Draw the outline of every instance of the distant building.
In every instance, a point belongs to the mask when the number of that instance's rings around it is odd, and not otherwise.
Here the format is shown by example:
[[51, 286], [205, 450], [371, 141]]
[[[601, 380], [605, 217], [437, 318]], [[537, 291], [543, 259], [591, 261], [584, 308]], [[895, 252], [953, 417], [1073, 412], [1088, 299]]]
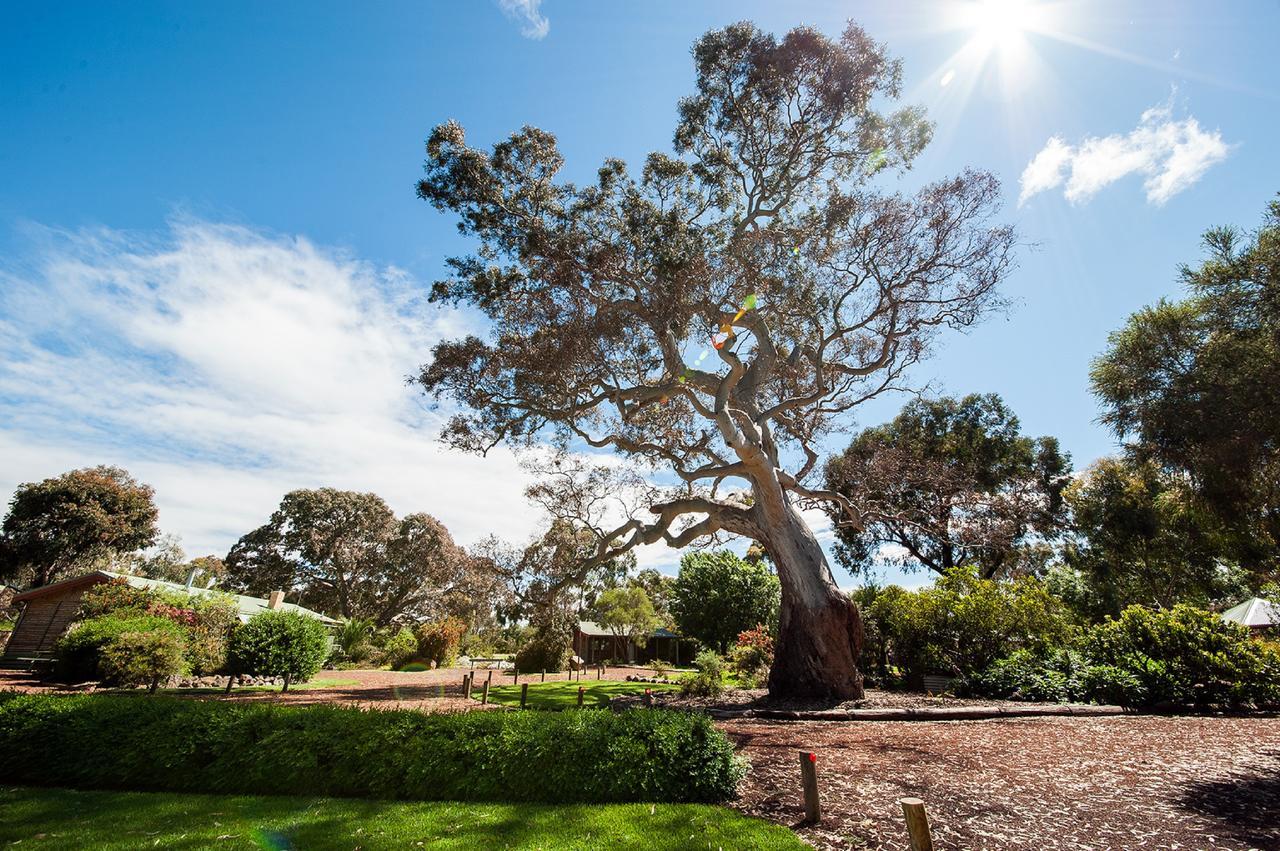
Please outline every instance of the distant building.
[[[53, 659], [57, 643], [77, 619], [82, 597], [87, 590], [97, 584], [122, 579], [134, 587], [184, 593], [194, 596], [214, 595], [222, 592], [188, 586], [182, 584], [105, 571], [93, 572], [29, 590], [15, 595], [11, 603], [24, 607], [0, 659], [0, 667], [31, 667], [46, 663]], [[276, 609], [296, 611], [316, 618], [331, 626], [337, 626], [338, 621], [303, 607], [283, 602], [283, 592], [277, 591], [268, 599], [231, 594], [242, 623], [261, 611]]]
[[1237, 623], [1249, 628], [1251, 632], [1256, 634], [1280, 631], [1280, 607], [1276, 604], [1260, 598], [1255, 597], [1245, 601], [1223, 612], [1222, 616], [1224, 620]]
[[592, 621], [580, 621], [575, 629], [573, 640], [573, 652], [591, 665], [608, 660], [642, 665], [657, 659], [679, 665], [682, 657], [688, 663], [693, 657], [693, 643], [661, 627], [648, 635], [644, 647], [638, 647], [635, 642], [627, 638], [614, 635], [610, 630]]

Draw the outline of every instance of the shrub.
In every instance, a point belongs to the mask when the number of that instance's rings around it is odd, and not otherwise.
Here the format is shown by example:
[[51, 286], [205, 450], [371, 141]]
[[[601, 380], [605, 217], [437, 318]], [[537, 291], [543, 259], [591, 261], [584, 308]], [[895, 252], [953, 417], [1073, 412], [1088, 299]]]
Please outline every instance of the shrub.
[[656, 678], [665, 678], [671, 667], [669, 663], [660, 659], [656, 658], [649, 663], [649, 668], [653, 671]]
[[76, 682], [94, 679], [100, 677], [99, 664], [100, 652], [105, 645], [120, 634], [135, 632], [164, 632], [183, 640], [185, 635], [181, 627], [166, 618], [137, 613], [126, 609], [115, 615], [108, 614], [80, 622], [58, 643], [56, 674], [66, 681]]
[[195, 617], [193, 625], [188, 629], [186, 658], [194, 674], [203, 676], [221, 672], [226, 668], [230, 636], [240, 623], [237, 608], [227, 595], [207, 595], [193, 599]]
[[155, 692], [161, 680], [184, 673], [188, 668], [184, 655], [186, 648], [181, 637], [166, 630], [147, 632], [125, 632], [111, 639], [101, 650], [99, 664], [104, 680], [117, 685], [128, 686], [148, 685], [150, 694]]
[[715, 697], [723, 691], [723, 659], [712, 650], [704, 650], [695, 657], [694, 664], [697, 672], [687, 676], [681, 682], [681, 694], [686, 696]]
[[556, 631], [537, 632], [516, 654], [514, 664], [518, 670], [531, 672], [538, 671], [559, 672], [567, 669], [571, 651], [571, 640]]
[[1141, 706], [1148, 704], [1148, 697], [1141, 683], [1135, 675], [1128, 671], [1109, 665], [1094, 665], [1081, 670], [1079, 682], [1082, 693], [1094, 702], [1128, 707]]
[[393, 670], [397, 670], [414, 660], [417, 654], [418, 642], [412, 630], [407, 627], [402, 627], [388, 638], [383, 649], [383, 654], [385, 661]]
[[450, 667], [456, 662], [461, 638], [466, 630], [466, 623], [459, 618], [449, 617], [437, 622], [426, 623], [419, 626], [416, 635], [418, 643], [418, 654], [423, 661], [433, 663], [438, 668]]
[[744, 770], [727, 738], [703, 715], [662, 710], [429, 714], [412, 711], [369, 711], [349, 707], [203, 701], [167, 697], [86, 695], [69, 697], [0, 694], [0, 775], [8, 783], [234, 794], [283, 794], [429, 800], [530, 801], [553, 803], [643, 801], [717, 802], [732, 797]]
[[1123, 682], [1131, 699], [1153, 704], [1165, 702], [1197, 706], [1256, 704], [1271, 704], [1280, 701], [1280, 656], [1263, 644], [1250, 639], [1245, 627], [1225, 621], [1216, 614], [1183, 603], [1163, 612], [1133, 605], [1118, 617], [1093, 626], [1084, 637], [1084, 651], [1094, 665], [1107, 666], [1131, 675], [1140, 688], [1128, 689], [1129, 680], [1108, 672], [1105, 679], [1118, 689]]
[[945, 673], [969, 682], [993, 663], [1021, 648], [1041, 652], [1071, 641], [1073, 631], [1065, 606], [1050, 594], [1039, 580], [1028, 578], [1006, 581], [980, 579], [974, 568], [955, 568], [939, 579], [934, 587], [909, 592], [891, 585], [878, 593], [867, 614], [888, 641], [894, 662], [903, 668], [909, 684], [917, 685], [925, 673]]
[[232, 634], [228, 654], [228, 666], [233, 673], [284, 677], [284, 691], [292, 681], [306, 681], [319, 670], [329, 651], [329, 637], [323, 624], [315, 618], [296, 612], [284, 610], [271, 610], [256, 615]]
[[994, 663], [973, 681], [973, 690], [979, 694], [1006, 699], [1062, 702], [1078, 700], [1086, 695], [1079, 678], [1085, 663], [1077, 651], [1063, 649], [1042, 654], [1023, 649]]
[[372, 642], [376, 624], [371, 618], [350, 618], [344, 620], [338, 629], [334, 639], [333, 651], [329, 661], [333, 663], [341, 662], [360, 663], [369, 659], [375, 652], [376, 648]]
[[774, 640], [762, 624], [753, 629], [739, 633], [737, 643], [730, 653], [729, 666], [734, 671], [743, 687], [750, 688], [756, 687], [766, 679], [774, 658]]
[[121, 577], [112, 580], [96, 584], [87, 589], [81, 598], [79, 616], [83, 619], [90, 619], [117, 612], [132, 611], [136, 614], [143, 614], [149, 605], [159, 597], [152, 589], [136, 588]]

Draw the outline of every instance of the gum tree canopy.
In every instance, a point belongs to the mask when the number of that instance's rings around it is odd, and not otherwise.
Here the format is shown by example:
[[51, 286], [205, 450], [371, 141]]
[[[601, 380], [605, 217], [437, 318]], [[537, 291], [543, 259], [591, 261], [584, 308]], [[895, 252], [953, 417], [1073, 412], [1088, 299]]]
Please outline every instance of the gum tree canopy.
[[549, 438], [615, 450], [636, 471], [664, 470], [680, 482], [617, 523], [587, 523], [598, 538], [594, 560], [601, 563], [643, 542], [681, 547], [726, 532], [756, 540], [770, 553], [784, 588], [779, 637], [769, 688], [776, 695], [852, 698], [863, 692], [855, 665], [862, 636], [858, 609], [841, 594], [801, 509], [834, 501], [855, 512], [848, 498], [809, 483], [818, 458], [817, 441], [859, 403], [902, 385], [908, 368], [923, 357], [939, 328], [969, 326], [996, 303], [995, 287], [1011, 266], [1013, 232], [990, 223], [1000, 192], [994, 176], [970, 170], [910, 195], [879, 193], [868, 185], [876, 172], [907, 167], [932, 135], [920, 109], [878, 110], [900, 94], [900, 64], [853, 23], [836, 42], [809, 28], [794, 29], [780, 40], [743, 23], [707, 33], [694, 46], [697, 92], [680, 102], [673, 154], [650, 153], [639, 176], [608, 159], [588, 186], [556, 178], [563, 163], [552, 134], [528, 126], [486, 152], [466, 145], [462, 128], [451, 121], [432, 130], [419, 197], [460, 217], [459, 229], [479, 240], [476, 255], [451, 259], [452, 278], [435, 284], [432, 300], [476, 306], [493, 322], [490, 342], [473, 337], [438, 344], [418, 378], [427, 393], [462, 404], [443, 436], [454, 445], [482, 452], [501, 442], [529, 445]]

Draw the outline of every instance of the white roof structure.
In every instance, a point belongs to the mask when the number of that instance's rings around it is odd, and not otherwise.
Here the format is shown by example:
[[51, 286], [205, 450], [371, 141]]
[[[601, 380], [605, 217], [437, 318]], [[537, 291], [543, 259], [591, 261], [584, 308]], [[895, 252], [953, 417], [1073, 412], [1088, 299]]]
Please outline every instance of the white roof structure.
[[1235, 622], [1250, 628], [1280, 627], [1280, 606], [1263, 599], [1254, 597], [1223, 612], [1222, 616], [1224, 620]]

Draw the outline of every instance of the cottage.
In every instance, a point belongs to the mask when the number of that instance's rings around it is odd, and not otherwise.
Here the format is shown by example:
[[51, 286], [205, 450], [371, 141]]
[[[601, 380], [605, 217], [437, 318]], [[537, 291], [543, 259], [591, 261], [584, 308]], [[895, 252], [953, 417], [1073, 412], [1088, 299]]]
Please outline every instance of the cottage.
[[[82, 597], [87, 590], [97, 584], [122, 579], [134, 587], [184, 593], [196, 596], [213, 594], [218, 592], [166, 581], [105, 571], [93, 572], [19, 593], [13, 597], [13, 604], [23, 606], [21, 613], [0, 659], [0, 667], [27, 668], [47, 662], [53, 658], [57, 642], [76, 620]], [[283, 609], [297, 611], [317, 618], [331, 626], [337, 626], [338, 621], [303, 607], [283, 602], [283, 591], [275, 591], [268, 599], [239, 595], [230, 595], [237, 607], [240, 620], [244, 622], [257, 613], [270, 609]]]
[[1280, 628], [1280, 606], [1263, 599], [1255, 597], [1245, 601], [1222, 613], [1222, 619], [1240, 624], [1248, 628], [1252, 634], [1257, 635], [1271, 633]]
[[609, 630], [592, 621], [580, 621], [576, 626], [573, 638], [574, 654], [582, 658], [590, 665], [609, 660], [625, 661], [629, 663], [642, 664], [658, 659], [678, 664], [682, 656], [686, 659], [692, 658], [693, 643], [663, 628], [658, 629], [649, 634], [644, 647], [638, 647], [635, 642], [628, 638], [617, 636]]

